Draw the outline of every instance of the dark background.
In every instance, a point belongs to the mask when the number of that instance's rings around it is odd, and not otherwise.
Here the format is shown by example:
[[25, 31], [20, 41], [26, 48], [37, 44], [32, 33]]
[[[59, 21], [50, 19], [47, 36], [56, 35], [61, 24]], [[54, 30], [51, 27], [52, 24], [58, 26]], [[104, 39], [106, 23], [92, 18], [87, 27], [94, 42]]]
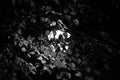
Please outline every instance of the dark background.
[[112, 35], [116, 35], [113, 37], [117, 36], [115, 37], [119, 36], [119, 31], [120, 33], [119, 28], [119, 24], [120, 26], [119, 21], [120, 21], [120, 17], [119, 13], [120, 15], [120, 10], [119, 5], [120, 7], [120, 1], [118, 0], [92, 0], [88, 1], [90, 0], [85, 1], [89, 3], [87, 4], [91, 6], [91, 7], [103, 12], [104, 13], [110, 17], [110, 19], [104, 23], [104, 30], [108, 32]]

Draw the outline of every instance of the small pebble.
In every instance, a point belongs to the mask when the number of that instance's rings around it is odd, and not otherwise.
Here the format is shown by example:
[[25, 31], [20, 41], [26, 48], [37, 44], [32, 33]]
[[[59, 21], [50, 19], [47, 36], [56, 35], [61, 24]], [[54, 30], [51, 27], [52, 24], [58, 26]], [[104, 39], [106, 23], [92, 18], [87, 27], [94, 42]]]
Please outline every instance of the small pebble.
[[78, 71], [77, 72], [75, 75], [75, 76], [80, 77], [82, 76], [82, 73]]
[[26, 50], [25, 47], [23, 47], [20, 49], [24, 52], [28, 51]]
[[78, 19], [74, 19], [73, 22], [75, 25], [79, 25], [79, 23]]

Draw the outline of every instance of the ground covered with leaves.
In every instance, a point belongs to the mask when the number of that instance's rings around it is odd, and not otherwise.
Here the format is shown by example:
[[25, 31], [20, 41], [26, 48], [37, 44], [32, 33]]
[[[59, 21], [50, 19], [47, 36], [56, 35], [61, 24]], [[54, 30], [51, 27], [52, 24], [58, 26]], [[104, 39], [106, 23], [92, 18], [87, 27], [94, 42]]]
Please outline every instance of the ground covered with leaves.
[[119, 63], [120, 51], [119, 40], [116, 40], [116, 38], [104, 28], [107, 24], [111, 17], [100, 11], [95, 9], [86, 4], [87, 2], [79, 0], [16, 0], [9, 0], [8, 3], [3, 1], [0, 8], [2, 12], [1, 16], [0, 31], [0, 80], [120, 80], [119, 73], [120, 75], [119, 69]]

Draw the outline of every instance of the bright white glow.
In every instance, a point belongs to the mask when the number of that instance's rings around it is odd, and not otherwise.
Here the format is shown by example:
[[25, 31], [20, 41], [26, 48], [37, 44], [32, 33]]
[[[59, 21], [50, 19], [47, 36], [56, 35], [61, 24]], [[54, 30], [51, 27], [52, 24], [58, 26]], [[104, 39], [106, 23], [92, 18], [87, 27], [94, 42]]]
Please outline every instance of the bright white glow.
[[55, 52], [55, 48], [52, 44], [51, 47], [54, 52]]
[[70, 38], [71, 34], [67, 33], [67, 38]]
[[56, 22], [53, 22], [49, 25], [51, 26], [55, 26], [56, 24]]
[[65, 46], [65, 48], [67, 51], [69, 47], [67, 46]]
[[63, 49], [59, 43], [58, 45], [61, 51], [63, 50]]
[[52, 30], [48, 36], [49, 41], [50, 39], [54, 38], [54, 34]]
[[56, 31], [55, 39], [58, 39], [60, 35], [61, 35], [65, 32], [63, 32], [59, 30]]

